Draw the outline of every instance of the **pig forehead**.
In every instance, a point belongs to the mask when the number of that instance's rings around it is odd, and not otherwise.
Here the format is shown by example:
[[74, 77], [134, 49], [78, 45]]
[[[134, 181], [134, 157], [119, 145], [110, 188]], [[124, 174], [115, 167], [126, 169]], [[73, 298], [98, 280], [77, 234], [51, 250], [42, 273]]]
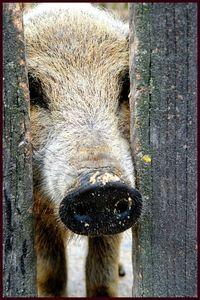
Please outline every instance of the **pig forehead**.
[[104, 22], [98, 21], [86, 15], [71, 15], [66, 13], [57, 14], [56, 12], [50, 14], [37, 15], [25, 22], [25, 35], [27, 47], [29, 69], [30, 68], [44, 72], [67, 71], [72, 72], [78, 68], [81, 70], [97, 69], [102, 72], [113, 75], [128, 66], [128, 43], [126, 35], [114, 27], [110, 26]]
[[[24, 20], [24, 23], [26, 27], [31, 25], [38, 24], [42, 27], [42, 26], [47, 28], [49, 24], [53, 24], [57, 27], [61, 26], [66, 25], [69, 31], [74, 28], [75, 28], [76, 33], [80, 33], [85, 26], [88, 28], [92, 26], [96, 26], [97, 30], [106, 31], [109, 27], [109, 31], [114, 33], [119, 36], [128, 35], [129, 28], [128, 23], [125, 23], [113, 15], [88, 3], [44, 3], [38, 5], [23, 16]], [[78, 24], [79, 28], [76, 28]]]

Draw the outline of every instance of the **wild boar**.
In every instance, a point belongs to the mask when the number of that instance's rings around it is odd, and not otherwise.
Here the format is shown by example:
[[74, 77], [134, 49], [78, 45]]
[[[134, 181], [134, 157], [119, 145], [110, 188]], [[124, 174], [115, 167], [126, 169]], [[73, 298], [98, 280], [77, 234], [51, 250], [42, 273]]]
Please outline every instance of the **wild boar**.
[[128, 38], [129, 34], [128, 25], [119, 20], [109, 13], [86, 3], [82, 4], [52, 4], [48, 3], [39, 5], [25, 15], [24, 20], [31, 104], [31, 119], [33, 154], [34, 192], [34, 210], [36, 222], [36, 231], [35, 244], [37, 255], [37, 280], [39, 296], [67, 296], [67, 288], [66, 245], [72, 233], [88, 236], [88, 254], [86, 260], [86, 288], [88, 297], [97, 296], [105, 296], [112, 297], [117, 296], [119, 259], [120, 233], [134, 225], [140, 215], [141, 209], [141, 195], [135, 188], [134, 171], [130, 148], [129, 133], [130, 114], [128, 97], [129, 91], [129, 49]]

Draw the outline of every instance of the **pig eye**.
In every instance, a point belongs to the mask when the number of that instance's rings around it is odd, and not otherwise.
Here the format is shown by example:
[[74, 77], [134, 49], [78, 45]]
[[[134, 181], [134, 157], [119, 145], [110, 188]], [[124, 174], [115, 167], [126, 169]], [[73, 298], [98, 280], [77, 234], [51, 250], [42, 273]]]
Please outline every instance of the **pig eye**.
[[36, 105], [41, 107], [45, 109], [48, 109], [49, 107], [48, 102], [49, 102], [43, 91], [41, 82], [40, 81], [40, 80], [33, 76], [29, 73], [28, 76], [29, 83], [30, 101], [32, 105]]
[[119, 97], [119, 106], [124, 103], [129, 103], [129, 99], [130, 85], [129, 71], [128, 71], [124, 74], [123, 74], [120, 80], [120, 88], [121, 86]]

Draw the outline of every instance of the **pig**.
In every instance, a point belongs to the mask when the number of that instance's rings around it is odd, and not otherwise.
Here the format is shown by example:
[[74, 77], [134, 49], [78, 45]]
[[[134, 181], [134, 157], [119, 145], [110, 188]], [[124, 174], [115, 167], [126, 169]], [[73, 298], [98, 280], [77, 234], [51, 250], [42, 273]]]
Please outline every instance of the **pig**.
[[30, 113], [33, 153], [34, 207], [35, 221], [35, 246], [37, 257], [37, 281], [38, 295], [44, 297], [67, 296], [67, 262], [66, 251], [68, 241], [76, 234], [88, 237], [88, 253], [86, 259], [86, 287], [87, 297], [117, 297], [118, 291], [119, 252], [122, 232], [134, 225], [140, 216], [142, 204], [141, 195], [135, 188], [134, 168], [131, 153], [130, 142], [129, 75], [129, 26], [110, 13], [87, 3], [72, 4], [46, 3], [35, 7], [24, 16], [24, 26], [29, 84], [31, 106]]

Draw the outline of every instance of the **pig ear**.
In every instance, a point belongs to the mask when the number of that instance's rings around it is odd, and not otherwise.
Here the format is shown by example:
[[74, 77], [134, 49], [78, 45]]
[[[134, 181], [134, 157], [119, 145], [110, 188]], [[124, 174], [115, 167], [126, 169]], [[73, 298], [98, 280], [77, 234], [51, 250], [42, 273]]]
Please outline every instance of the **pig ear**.
[[30, 73], [28, 73], [29, 87], [30, 97], [30, 101], [31, 105], [36, 105], [45, 109], [48, 109], [49, 107], [49, 101], [45, 94], [44, 90], [42, 86], [42, 84], [40, 80]]

